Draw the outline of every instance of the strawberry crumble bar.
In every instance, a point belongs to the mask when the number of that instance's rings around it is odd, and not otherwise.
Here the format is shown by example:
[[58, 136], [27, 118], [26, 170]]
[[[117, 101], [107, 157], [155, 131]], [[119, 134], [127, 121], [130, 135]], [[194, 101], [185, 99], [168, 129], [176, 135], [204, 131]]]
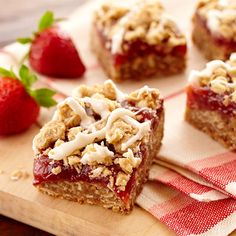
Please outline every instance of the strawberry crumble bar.
[[152, 76], [156, 76], [174, 74], [182, 72], [185, 68], [186, 62], [186, 53], [187, 49], [185, 36], [181, 32], [171, 17], [167, 15], [159, 1], [155, 0], [109, 1], [109, 0], [104, 3], [96, 10], [94, 15], [91, 42], [91, 46], [103, 68], [109, 77], [116, 81], [120, 81], [128, 79], [140, 79]]
[[229, 61], [225, 63], [223, 61], [217, 60], [209, 62], [204, 70], [200, 71], [192, 71], [187, 89], [187, 97], [186, 120], [194, 126], [210, 135], [213, 138], [231, 150], [236, 151], [236, 54], [232, 54]]
[[200, 49], [207, 59], [211, 60], [215, 59], [226, 60], [228, 59], [231, 53], [236, 51], [236, 0], [200, 0], [197, 6], [193, 19], [193, 28], [192, 37], [195, 44]]
[[146, 86], [129, 94], [124, 94], [114, 85], [112, 81], [108, 79], [103, 86], [98, 85], [91, 87], [83, 85], [75, 90], [72, 97], [67, 98], [59, 104], [52, 120], [43, 127], [33, 140], [33, 148], [35, 153], [34, 166], [34, 184], [39, 190], [52, 196], [85, 203], [99, 205], [123, 213], [129, 213], [132, 209], [136, 198], [147, 179], [150, 166], [160, 147], [163, 134], [164, 113], [163, 108], [163, 100], [157, 89], [153, 89]]

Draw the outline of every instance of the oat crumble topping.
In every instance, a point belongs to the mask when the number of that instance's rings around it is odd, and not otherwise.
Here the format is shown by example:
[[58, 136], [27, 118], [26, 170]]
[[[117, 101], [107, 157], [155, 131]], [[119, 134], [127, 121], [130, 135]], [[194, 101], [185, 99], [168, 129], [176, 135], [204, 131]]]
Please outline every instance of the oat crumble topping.
[[61, 167], [59, 166], [52, 168], [52, 173], [56, 175], [59, 175], [57, 174], [61, 173]]
[[171, 49], [176, 46], [186, 44], [186, 40], [183, 34], [181, 34], [177, 26], [172, 18], [164, 12], [164, 9], [158, 0], [134, 0], [130, 1], [106, 0], [97, 11], [95, 11], [94, 21], [96, 25], [110, 41], [106, 45], [108, 49], [110, 49], [113, 54], [120, 53], [128, 50], [128, 44], [123, 43], [138, 40], [140, 40], [150, 45], [159, 45], [164, 43], [166, 49], [170, 48]]
[[197, 11], [198, 14], [206, 20], [208, 28], [209, 28], [212, 33], [215, 33], [220, 35], [227, 39], [234, 40], [232, 41], [236, 42], [236, 1], [234, 0], [200, 0], [198, 4]]
[[208, 63], [205, 69], [201, 71], [192, 71], [190, 75], [189, 82], [195, 86], [205, 87], [209, 87], [215, 93], [224, 95], [225, 101], [224, 101], [226, 106], [231, 102], [236, 102], [236, 54], [232, 54], [229, 61], [225, 62], [219, 60], [215, 60]]
[[[61, 166], [56, 165], [57, 161], [62, 161], [63, 165], [74, 169], [79, 173], [84, 165], [88, 165], [91, 169], [90, 178], [105, 177], [110, 177], [109, 187], [116, 185], [120, 191], [124, 191], [126, 185], [134, 169], [138, 167], [142, 160], [139, 154], [139, 147], [141, 142], [147, 142], [147, 138], [150, 130], [150, 121], [140, 122], [140, 114], [123, 107], [121, 103], [125, 101], [132, 101], [141, 109], [155, 109], [161, 106], [161, 97], [158, 90], [145, 87], [130, 94], [123, 94], [110, 80], [105, 82], [103, 86], [97, 85], [93, 87], [88, 87], [83, 85], [73, 91], [73, 96], [66, 99], [59, 104], [52, 121], [45, 125], [36, 136], [33, 141], [33, 146], [36, 156], [43, 153], [48, 155], [50, 163], [54, 165], [51, 171], [55, 175], [60, 174], [62, 170]], [[114, 164], [119, 165], [121, 170], [116, 178], [112, 177], [112, 172], [108, 167]]]

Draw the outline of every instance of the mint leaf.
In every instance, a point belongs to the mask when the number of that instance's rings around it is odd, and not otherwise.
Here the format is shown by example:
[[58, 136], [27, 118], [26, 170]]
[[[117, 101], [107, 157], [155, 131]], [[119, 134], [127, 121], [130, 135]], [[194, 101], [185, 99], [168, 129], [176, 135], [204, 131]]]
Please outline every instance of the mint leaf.
[[46, 12], [45, 12], [43, 16], [41, 18], [38, 25], [38, 31], [41, 32], [47, 28], [53, 25], [54, 21], [54, 17], [53, 12], [49, 11], [48, 11]]
[[30, 89], [30, 88], [34, 82], [35, 83], [37, 80], [37, 76], [29, 70], [29, 68], [24, 65], [23, 64], [20, 68], [19, 73], [20, 79], [23, 85], [24, 85], [26, 89]]
[[17, 77], [11, 68], [11, 70], [8, 70], [2, 67], [0, 67], [0, 76], [4, 77], [8, 77], [16, 79]]
[[30, 94], [37, 102], [40, 106], [46, 107], [48, 108], [53, 106], [57, 104], [57, 103], [53, 98], [53, 96], [57, 93], [54, 91], [46, 88], [42, 88], [42, 89], [31, 90], [30, 93]]
[[16, 39], [16, 41], [22, 44], [27, 44], [32, 42], [32, 39], [30, 38], [20, 38]]

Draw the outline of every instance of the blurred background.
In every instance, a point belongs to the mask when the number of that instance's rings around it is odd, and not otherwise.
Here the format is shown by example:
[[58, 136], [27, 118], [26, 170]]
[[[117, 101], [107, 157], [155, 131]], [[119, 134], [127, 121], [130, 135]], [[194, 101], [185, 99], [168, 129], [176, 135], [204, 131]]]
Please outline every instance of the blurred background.
[[29, 36], [32, 31], [36, 29], [38, 20], [43, 13], [43, 12], [47, 10], [51, 10], [55, 12], [56, 16], [61, 17], [67, 16], [70, 13], [77, 7], [83, 3], [87, 0], [0, 0], [1, 7], [0, 10], [0, 47], [12, 42], [19, 37]]

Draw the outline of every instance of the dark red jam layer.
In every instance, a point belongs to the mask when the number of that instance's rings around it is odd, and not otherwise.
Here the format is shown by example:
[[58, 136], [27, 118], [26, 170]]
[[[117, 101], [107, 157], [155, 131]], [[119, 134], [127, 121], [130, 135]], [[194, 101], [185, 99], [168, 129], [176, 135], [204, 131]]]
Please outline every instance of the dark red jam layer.
[[224, 105], [224, 97], [226, 94], [225, 95], [221, 95], [214, 92], [208, 87], [194, 87], [190, 85], [187, 89], [187, 106], [193, 109], [208, 110], [213, 111], [217, 111], [224, 115], [229, 116], [235, 116], [236, 114], [236, 103], [232, 102], [231, 102], [227, 105], [228, 106]]
[[[107, 186], [109, 182], [109, 177], [104, 177], [90, 178], [91, 172], [91, 167], [88, 165], [84, 165], [79, 174], [73, 167], [63, 165], [63, 161], [55, 161], [54, 164], [50, 163], [51, 161], [48, 156], [42, 153], [34, 160], [34, 166], [33, 170], [34, 176], [34, 186], [45, 182], [68, 181], [72, 182], [81, 181], [92, 183], [97, 183], [102, 185]], [[130, 103], [135, 103], [130, 101], [128, 101], [121, 105], [124, 107], [129, 107], [131, 110], [136, 111], [140, 110], [140, 114], [142, 117], [139, 122], [151, 121], [151, 129], [154, 129], [159, 123], [159, 116], [163, 108], [162, 104], [156, 111], [142, 110], [139, 108], [134, 107], [130, 107]], [[135, 184], [136, 178], [138, 177], [136, 174], [138, 169], [134, 169], [130, 179], [126, 186], [125, 191], [119, 191], [115, 185], [114, 190], [119, 197], [125, 202], [128, 202], [130, 194]], [[142, 158], [142, 162], [138, 168], [143, 168], [146, 163], [148, 152], [147, 146], [141, 144], [139, 152], [134, 155]], [[115, 182], [118, 172], [122, 170], [119, 165], [114, 164], [106, 167], [111, 171]], [[62, 171], [56, 175], [52, 173], [52, 168], [56, 167], [60, 166]], [[115, 150], [113, 145], [107, 144], [108, 149], [114, 152]], [[119, 153], [114, 155], [119, 156]]]
[[208, 28], [206, 19], [205, 19], [198, 14], [197, 15], [197, 12], [195, 16], [198, 24], [202, 25], [208, 33], [210, 36], [211, 34], [212, 39], [214, 42], [216, 44], [221, 47], [224, 47], [225, 49], [226, 50], [232, 52], [236, 51], [236, 43], [232, 38], [232, 40], [224, 38], [222, 35], [216, 33], [212, 33], [209, 28]]
[[[116, 54], [112, 55], [112, 57], [114, 61], [114, 66], [118, 66], [125, 63], [138, 57], [144, 57], [151, 54], [156, 54], [157, 56], [161, 56], [172, 55], [178, 57], [185, 57], [185, 56], [187, 52], [187, 45], [182, 45], [176, 46], [171, 49], [171, 51], [167, 50], [165, 41], [162, 42], [162, 44], [156, 45], [150, 45], [140, 40], [135, 40], [137, 41], [125, 42], [123, 43], [123, 47], [127, 48], [129, 49], [121, 54]], [[102, 42], [104, 48], [107, 43], [111, 43], [104, 34], [95, 27]], [[179, 36], [180, 38], [180, 34], [181, 33], [177, 32], [176, 33], [177, 38]]]

